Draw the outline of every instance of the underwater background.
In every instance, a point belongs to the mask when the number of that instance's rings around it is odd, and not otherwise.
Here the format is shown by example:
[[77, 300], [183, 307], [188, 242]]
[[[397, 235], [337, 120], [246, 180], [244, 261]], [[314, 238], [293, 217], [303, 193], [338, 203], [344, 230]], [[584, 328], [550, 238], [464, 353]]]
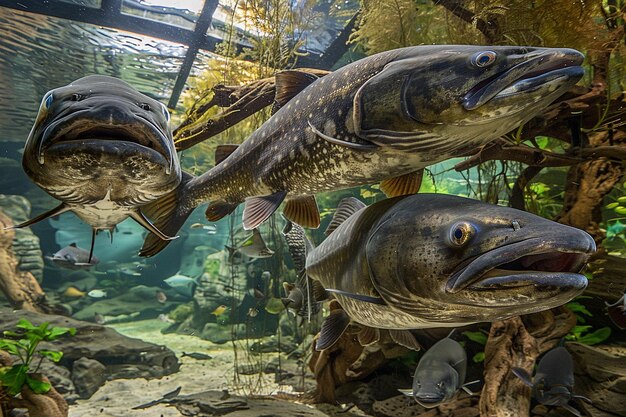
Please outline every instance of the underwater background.
[[[590, 283], [585, 292], [558, 309], [518, 319], [472, 325], [452, 334], [467, 352], [467, 381], [481, 381], [444, 404], [429, 409], [397, 391], [412, 388], [414, 370], [425, 351], [450, 333], [448, 328], [412, 332], [423, 349], [417, 352], [383, 338], [364, 347], [357, 342], [326, 353], [315, 352], [314, 339], [330, 309], [327, 304], [308, 321], [285, 306], [286, 285], [298, 282], [298, 271], [282, 232], [285, 222], [278, 212], [259, 228], [261, 241], [241, 225], [243, 205], [221, 220], [207, 221], [203, 204], [187, 220], [175, 240], [153, 258], [137, 256], [147, 232], [130, 218], [117, 225], [113, 233], [98, 233], [93, 250], [97, 264], [83, 266], [92, 241], [91, 227], [69, 212], [25, 228], [0, 232], [0, 281], [25, 283], [26, 289], [0, 283], [0, 330], [20, 333], [4, 335], [10, 341], [32, 330], [19, 319], [77, 330], [75, 335], [44, 336], [44, 349], [63, 352], [62, 358], [46, 353], [36, 371], [45, 374], [70, 407], [64, 410], [59, 400], [30, 416], [214, 416], [386, 416], [571, 415], [573, 411], [543, 403], [514, 376], [499, 374], [498, 363], [530, 367], [544, 353], [563, 342], [574, 359], [575, 391], [593, 402], [575, 401], [574, 411], [591, 416], [626, 416], [626, 300], [626, 181], [624, 177], [626, 4], [621, 0], [578, 1], [416, 0], [276, 0], [155, 2], [143, 1], [1, 1], [0, 12], [0, 207], [2, 226], [22, 222], [59, 204], [30, 180], [20, 165], [25, 143], [45, 93], [89, 74], [116, 76], [170, 109], [173, 133], [183, 171], [199, 176], [214, 166], [216, 149], [221, 145], [242, 143], [272, 115], [275, 72], [304, 66], [324, 73], [373, 54], [407, 46], [439, 44], [522, 45], [575, 48], [585, 54], [585, 77], [542, 113], [492, 145], [426, 168], [419, 193], [451, 194], [520, 209], [587, 231], [599, 247], [584, 272]], [[310, 239], [318, 245], [342, 198], [355, 197], [369, 205], [386, 199], [378, 183], [316, 195], [322, 226], [306, 230]], [[1, 416], [13, 415], [11, 398], [26, 399], [24, 393], [0, 391]], [[118, 6], [121, 14], [164, 25], [130, 28], [138, 21], [110, 18]], [[83, 257], [81, 262], [54, 258], [61, 251]], [[196, 26], [206, 24], [207, 9], [212, 20], [200, 36], [193, 37]], [[16, 300], [15, 295], [30, 292], [40, 296]], [[0, 342], [0, 349], [12, 354], [9, 342]]]

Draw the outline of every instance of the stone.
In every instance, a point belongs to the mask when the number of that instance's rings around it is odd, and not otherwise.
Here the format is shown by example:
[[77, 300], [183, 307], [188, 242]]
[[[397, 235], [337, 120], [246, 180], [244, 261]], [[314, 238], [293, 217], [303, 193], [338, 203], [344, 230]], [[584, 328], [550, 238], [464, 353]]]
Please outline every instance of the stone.
[[216, 323], [206, 323], [200, 333], [200, 337], [205, 340], [207, 340], [217, 344], [223, 344], [231, 341], [234, 335], [235, 339], [246, 338], [246, 324], [236, 324], [233, 329], [230, 325], [223, 325]]
[[113, 329], [92, 323], [85, 322], [62, 316], [43, 314], [21, 310], [14, 310], [7, 308], [0, 308], [0, 331], [14, 330], [16, 324], [20, 319], [25, 318], [37, 326], [46, 321], [57, 327], [72, 327], [76, 329], [76, 336], [66, 336], [52, 342], [41, 343], [41, 348], [61, 351], [64, 355], [58, 364], [72, 370], [74, 362], [84, 357], [96, 360], [106, 366], [106, 372], [110, 379], [122, 377], [134, 377], [123, 367], [134, 367], [135, 376], [147, 378], [157, 378], [177, 372], [180, 365], [174, 353], [166, 347], [122, 335]]
[[71, 377], [71, 371], [65, 367], [46, 360], [43, 360], [39, 367], [39, 372], [42, 374], [47, 376], [51, 383], [59, 393], [63, 395], [66, 401], [71, 402], [79, 397], [75, 393], [75, 387]]
[[[20, 271], [32, 273], [40, 284], [43, 278], [43, 274], [44, 262], [39, 239], [28, 226], [28, 228], [16, 229], [13, 241], [13, 251], [18, 260], [18, 267]], [[25, 197], [18, 195], [6, 195], [0, 194], [0, 209], [7, 215], [17, 224], [29, 219], [31, 211], [31, 207], [30, 203]]]
[[251, 353], [264, 353], [279, 352], [290, 353], [298, 348], [298, 345], [294, 342], [292, 337], [281, 337], [280, 339], [276, 336], [271, 336], [262, 338], [251, 345], [249, 349]]
[[73, 365], [71, 377], [77, 393], [81, 398], [85, 399], [89, 398], [106, 382], [107, 376], [106, 374], [107, 370], [106, 366], [96, 360], [83, 357], [73, 362]]

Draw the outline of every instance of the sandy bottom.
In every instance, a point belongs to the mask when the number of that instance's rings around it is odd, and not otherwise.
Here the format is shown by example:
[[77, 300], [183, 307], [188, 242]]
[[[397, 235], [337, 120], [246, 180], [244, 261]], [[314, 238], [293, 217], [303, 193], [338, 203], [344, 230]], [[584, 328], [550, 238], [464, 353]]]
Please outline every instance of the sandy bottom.
[[[219, 390], [228, 389], [230, 393], [241, 395], [266, 395], [293, 391], [292, 386], [282, 386], [275, 383], [273, 374], [240, 375], [239, 380], [235, 383], [234, 364], [235, 355], [231, 344], [217, 345], [196, 337], [173, 334], [161, 334], [160, 330], [167, 325], [157, 319], [111, 325], [122, 334], [150, 342], [167, 346], [176, 353], [182, 364], [179, 372], [159, 379], [146, 380], [142, 379], [110, 380], [88, 400], [80, 400], [70, 407], [69, 417], [125, 417], [130, 416], [183, 417], [175, 407], [161, 404], [142, 410], [132, 410], [132, 407], [160, 398], [166, 393], [182, 386], [181, 395], [191, 394], [207, 390]], [[181, 357], [182, 352], [198, 352], [211, 355], [214, 359], [206, 360], [197, 360], [187, 357]], [[270, 360], [273, 354], [265, 354], [263, 360]], [[247, 363], [245, 358], [238, 358], [239, 363]], [[245, 356], [245, 351], [238, 349]]]

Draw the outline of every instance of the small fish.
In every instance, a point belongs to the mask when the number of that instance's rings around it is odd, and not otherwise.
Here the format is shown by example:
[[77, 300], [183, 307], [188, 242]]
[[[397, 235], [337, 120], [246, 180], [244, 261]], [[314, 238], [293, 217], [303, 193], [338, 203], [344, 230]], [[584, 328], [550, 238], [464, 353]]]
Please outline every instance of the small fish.
[[167, 401], [175, 398], [181, 392], [182, 388], [182, 387], [179, 386], [174, 390], [163, 395], [160, 399], [151, 401], [150, 402], [131, 408], [134, 410], [142, 409], [146, 409], [158, 404], [163, 403]]
[[209, 313], [212, 314], [218, 317], [224, 314], [228, 307], [224, 305], [219, 305], [213, 312]]
[[169, 317], [167, 314], [162, 314], [164, 313], [160, 314], [159, 313], [158, 320], [159, 320], [166, 323], [174, 323], [175, 321], [170, 318]]
[[88, 269], [98, 264], [99, 260], [96, 256], [92, 255], [90, 260], [89, 256], [90, 252], [77, 246], [76, 243], [72, 243], [58, 251], [51, 256], [46, 256], [46, 258], [55, 264], [64, 268], [71, 269]]
[[214, 225], [207, 225], [200, 223], [195, 223], [190, 226], [190, 228], [195, 229], [202, 229], [206, 231], [210, 235], [216, 234], [217, 232], [217, 227]]
[[164, 280], [166, 284], [180, 294], [188, 297], [192, 297], [195, 291], [197, 284], [197, 280], [193, 278], [181, 274], [177, 274]]
[[467, 369], [467, 354], [459, 343], [448, 336], [434, 344], [421, 358], [415, 371], [412, 389], [399, 391], [406, 395], [414, 398], [417, 403], [427, 408], [432, 408], [452, 400], [461, 389], [466, 390], [471, 396], [472, 392], [465, 387], [476, 382], [464, 383]]
[[285, 306], [281, 300], [281, 299], [274, 297], [270, 297], [272, 298], [269, 298], [264, 308], [268, 313], [273, 314], [275, 315], [280, 313], [285, 310]]
[[101, 325], [105, 324], [106, 320], [104, 316], [102, 314], [95, 312], [94, 315], [94, 322]]
[[183, 351], [181, 357], [189, 357], [196, 360], [208, 360], [213, 359], [213, 357], [209, 355], [201, 353], [195, 352], [188, 353], [184, 352]]
[[274, 251], [268, 248], [258, 229], [254, 229], [252, 235], [236, 247], [234, 248], [230, 246], [225, 246], [231, 257], [237, 252], [247, 256], [253, 259], [271, 257], [274, 253]]
[[252, 318], [256, 317], [257, 316], [259, 312], [257, 308], [251, 307], [248, 310], [247, 315]]
[[623, 330], [626, 329], [626, 292], [621, 296], [622, 297], [613, 304], [605, 303], [607, 307], [609, 317], [614, 324], [619, 328]]
[[284, 282], [283, 287], [287, 297], [281, 299], [285, 307], [290, 308], [296, 311], [300, 311], [304, 304], [304, 297], [301, 289], [297, 287], [292, 283]]
[[70, 286], [64, 291], [62, 295], [65, 297], [72, 298], [78, 298], [85, 297], [87, 294], [84, 292], [73, 286]]
[[107, 292], [103, 290], [98, 289], [94, 289], [94, 290], [89, 291], [87, 295], [92, 298], [103, 298], [107, 297]]
[[562, 407], [579, 417], [581, 416], [581, 412], [569, 405], [570, 399], [579, 399], [591, 403], [588, 398], [573, 393], [574, 383], [574, 367], [572, 357], [564, 346], [559, 346], [545, 353], [538, 364], [533, 378], [525, 369], [515, 367], [511, 370], [515, 375], [521, 379], [523, 383], [532, 388], [532, 395], [538, 402], [545, 405]]
[[156, 289], [155, 296], [156, 300], [160, 303], [162, 304], [166, 302], [167, 300], [167, 296], [163, 291], [157, 290]]

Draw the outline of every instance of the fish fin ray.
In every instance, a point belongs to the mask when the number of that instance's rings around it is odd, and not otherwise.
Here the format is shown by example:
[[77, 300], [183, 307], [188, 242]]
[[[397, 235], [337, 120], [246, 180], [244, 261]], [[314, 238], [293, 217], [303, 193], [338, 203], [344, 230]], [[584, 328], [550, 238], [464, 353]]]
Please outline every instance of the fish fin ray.
[[565, 404], [561, 406], [573, 414], [578, 417], [580, 417], [582, 416], [580, 411], [568, 404]]
[[411, 389], [397, 389], [400, 393], [408, 397], [413, 397], [413, 390]]
[[373, 150], [379, 148], [379, 146], [368, 141], [363, 140], [364, 143], [359, 143], [351, 142], [335, 138], [331, 136], [325, 134], [320, 131], [315, 127], [308, 121], [309, 128], [315, 133], [315, 135], [333, 144], [357, 150]]
[[390, 336], [394, 342], [398, 344], [411, 350], [418, 351], [422, 349], [419, 343], [416, 339], [414, 335], [408, 330], [398, 330], [390, 329], [389, 332]]
[[347, 197], [341, 200], [334, 214], [332, 219], [324, 233], [328, 236], [348, 218], [358, 211], [367, 206], [362, 202], [354, 197]]
[[532, 388], [533, 386], [532, 378], [531, 376], [525, 369], [517, 367], [513, 367], [511, 370], [515, 376], [516, 376], [526, 385]]
[[264, 222], [275, 212], [287, 195], [287, 191], [279, 191], [273, 194], [264, 196], [250, 197], [245, 200], [245, 207], [243, 213], [243, 226], [245, 230], [251, 230], [256, 228]]
[[315, 196], [308, 195], [306, 196], [301, 196], [287, 199], [283, 212], [284, 217], [293, 222], [303, 227], [317, 229], [320, 224], [320, 215]]
[[[141, 207], [141, 214], [143, 218], [150, 219], [155, 230], [167, 237], [175, 235], [180, 229], [195, 207], [189, 207], [189, 205], [181, 202], [184, 196], [183, 192], [187, 183], [195, 177], [183, 171], [181, 184], [173, 191], [155, 201]], [[155, 255], [165, 248], [171, 240], [165, 240], [151, 229], [147, 229], [154, 233], [148, 233], [138, 256], [146, 257], [150, 257]]]
[[416, 194], [419, 190], [421, 185], [423, 174], [423, 169], [396, 177], [386, 179], [380, 183], [380, 190], [384, 192], [387, 197], [396, 197], [398, 196]]
[[274, 109], [277, 110], [282, 107], [294, 97], [311, 84], [316, 81], [319, 77], [311, 73], [299, 70], [286, 70], [275, 73], [275, 90], [276, 88]]
[[152, 233], [156, 235], [159, 239], [168, 241], [178, 238], [178, 236], [170, 236], [166, 235], [160, 230], [142, 213], [140, 209], [130, 214], [130, 217], [147, 230]]
[[318, 302], [326, 300], [329, 298], [329, 294], [320, 282], [316, 280], [312, 280], [312, 296], [314, 300]]
[[47, 218], [56, 216], [72, 209], [65, 204], [66, 203], [61, 203], [56, 207], [41, 214], [33, 218], [19, 224], [6, 227], [3, 229], [6, 230], [15, 229], [27, 227], [46, 219]]
[[215, 152], [215, 165], [217, 165], [230, 156], [239, 146], [240, 145], [232, 144], [224, 144], [222, 145], [217, 145]]
[[350, 324], [350, 319], [346, 312], [342, 309], [334, 309], [336, 310], [331, 310], [330, 315], [326, 318], [322, 324], [319, 337], [316, 343], [315, 349], [318, 351], [324, 350], [334, 345], [345, 332]]
[[234, 204], [218, 201], [216, 201], [209, 204], [205, 212], [205, 216], [208, 221], [215, 222], [232, 213], [236, 209], [239, 204]]
[[361, 346], [367, 346], [377, 342], [380, 340], [380, 333], [379, 329], [367, 326], [363, 326], [362, 330], [358, 333], [357, 338]]
[[380, 297], [376, 297], [359, 294], [352, 293], [341, 290], [335, 289], [326, 289], [326, 291], [335, 294], [365, 302], [380, 305], [386, 305], [387, 303]]

